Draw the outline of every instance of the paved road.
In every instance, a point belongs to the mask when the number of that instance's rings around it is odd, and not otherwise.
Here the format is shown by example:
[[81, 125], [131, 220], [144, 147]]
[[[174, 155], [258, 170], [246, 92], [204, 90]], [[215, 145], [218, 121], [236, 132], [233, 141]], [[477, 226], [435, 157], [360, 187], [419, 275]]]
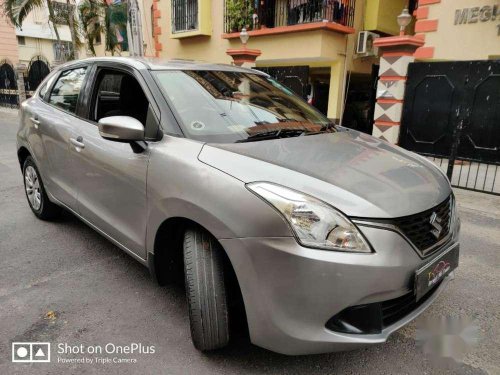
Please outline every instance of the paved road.
[[[456, 279], [425, 315], [436, 316], [447, 314], [477, 316], [482, 342], [465, 357], [465, 362], [445, 370], [424, 358], [414, 339], [414, 324], [393, 335], [387, 344], [347, 353], [294, 357], [283, 356], [258, 348], [241, 338], [227, 349], [211, 355], [200, 354], [191, 345], [183, 290], [178, 286], [159, 287], [152, 282], [147, 270], [92, 230], [68, 214], [57, 222], [43, 222], [36, 219], [29, 210], [22, 188], [22, 180], [15, 153], [16, 114], [0, 109], [0, 374], [33, 373], [104, 373], [231, 374], [235, 373], [256, 374], [264, 373], [277, 374], [402, 374], [442, 373], [475, 374], [500, 374], [499, 342], [500, 286], [499, 270], [500, 260], [500, 199], [459, 192], [463, 224], [461, 264]], [[57, 343], [95, 345], [140, 343], [155, 346], [155, 354], [136, 355], [138, 364], [68, 364], [54, 363], [57, 359], [56, 348], [52, 347], [52, 364], [14, 364], [10, 361], [12, 341], [47, 341]], [[483, 212], [497, 205], [497, 212]]]

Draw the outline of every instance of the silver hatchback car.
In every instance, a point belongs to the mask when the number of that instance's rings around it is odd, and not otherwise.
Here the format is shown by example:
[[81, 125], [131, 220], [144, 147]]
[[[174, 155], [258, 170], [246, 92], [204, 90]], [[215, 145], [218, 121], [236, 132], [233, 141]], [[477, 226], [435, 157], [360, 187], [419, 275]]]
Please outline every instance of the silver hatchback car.
[[[53, 71], [30, 99], [22, 103], [18, 139], [18, 155], [30, 208], [41, 219], [51, 219], [65, 208], [149, 268], [150, 272], [162, 284], [180, 268], [184, 273], [193, 345], [203, 351], [224, 347], [230, 341], [231, 319], [245, 316], [252, 343], [274, 351], [292, 355], [353, 349], [386, 341], [389, 335], [418, 316], [433, 302], [451, 278], [458, 263], [459, 220], [449, 182], [439, 169], [422, 157], [365, 134], [334, 126], [327, 118], [264, 73], [235, 67], [180, 61], [164, 63], [126, 58], [94, 58], [66, 64]], [[240, 296], [245, 310], [234, 310], [232, 300]]]

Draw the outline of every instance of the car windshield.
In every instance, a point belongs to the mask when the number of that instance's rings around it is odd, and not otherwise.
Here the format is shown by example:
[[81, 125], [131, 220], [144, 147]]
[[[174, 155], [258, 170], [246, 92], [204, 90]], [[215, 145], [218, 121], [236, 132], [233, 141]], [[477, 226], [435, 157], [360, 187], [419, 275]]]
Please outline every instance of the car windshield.
[[187, 137], [206, 142], [222, 143], [247, 142], [315, 134], [335, 131], [333, 123], [317, 110], [309, 105], [291, 91], [274, 80], [263, 75], [258, 74], [230, 71], [190, 70], [188, 71], [160, 71], [154, 72], [157, 82], [168, 99]]

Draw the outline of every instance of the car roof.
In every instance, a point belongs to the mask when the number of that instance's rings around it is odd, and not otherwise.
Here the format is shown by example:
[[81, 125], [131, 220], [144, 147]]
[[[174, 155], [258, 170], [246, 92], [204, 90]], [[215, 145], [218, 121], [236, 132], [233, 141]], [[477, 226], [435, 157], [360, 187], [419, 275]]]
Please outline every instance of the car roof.
[[248, 73], [259, 74], [267, 76], [267, 74], [257, 70], [239, 67], [234, 65], [209, 63], [200, 61], [176, 59], [170, 60], [165, 60], [157, 58], [133, 57], [93, 57], [69, 62], [61, 66], [63, 68], [87, 62], [117, 62], [131, 66], [137, 69], [145, 69], [158, 71], [165, 70], [196, 70], [219, 71], [226, 71]]

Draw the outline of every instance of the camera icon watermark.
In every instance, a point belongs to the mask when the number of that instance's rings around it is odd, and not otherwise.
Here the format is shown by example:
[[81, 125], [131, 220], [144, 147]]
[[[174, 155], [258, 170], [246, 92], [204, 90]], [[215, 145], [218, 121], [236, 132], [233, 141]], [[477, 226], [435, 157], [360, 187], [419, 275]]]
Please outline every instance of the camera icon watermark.
[[12, 342], [12, 362], [25, 362], [29, 363], [42, 362], [50, 362], [50, 343], [46, 342]]

